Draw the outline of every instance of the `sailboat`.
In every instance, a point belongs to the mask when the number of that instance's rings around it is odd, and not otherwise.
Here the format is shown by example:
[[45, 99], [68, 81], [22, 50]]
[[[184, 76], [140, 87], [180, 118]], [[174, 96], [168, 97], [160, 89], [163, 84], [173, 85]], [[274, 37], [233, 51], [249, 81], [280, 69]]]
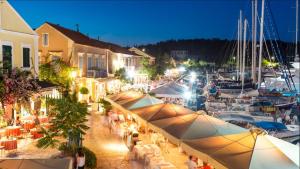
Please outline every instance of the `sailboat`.
[[214, 82], [221, 92], [239, 93], [243, 94], [245, 90], [246, 91], [252, 90], [256, 87], [253, 85], [253, 81], [248, 76], [247, 78], [245, 70], [246, 68], [246, 49], [247, 31], [247, 27], [248, 23], [247, 18], [243, 20], [242, 15], [242, 11], [240, 11], [240, 16], [238, 20], [238, 33], [237, 44], [237, 53], [236, 76], [235, 80], [228, 79], [224, 80], [225, 79], [219, 79]]
[[[264, 30], [264, 26], [267, 26], [264, 24], [265, 10], [265, 0], [262, 0], [262, 5], [260, 23], [259, 51], [258, 76], [257, 82], [258, 86], [258, 91], [259, 95], [254, 101], [253, 107], [256, 103], [268, 101], [271, 105], [264, 109], [265, 105], [260, 107], [265, 110], [270, 110], [269, 113], [271, 112], [275, 113], [276, 107], [280, 109], [288, 109], [295, 105], [296, 101], [295, 96], [296, 96], [294, 79], [291, 74], [289, 67], [286, 63], [285, 58], [281, 54], [277, 44], [276, 39], [273, 43], [272, 39], [270, 42], [272, 46], [272, 50], [274, 54], [280, 65], [279, 70], [281, 73], [283, 78], [279, 77], [271, 78], [273, 81], [263, 80], [264, 75], [262, 71], [262, 59], [263, 41], [265, 41]], [[271, 36], [269, 31], [266, 35]], [[296, 50], [296, 59], [297, 57], [297, 49]], [[297, 25], [298, 23], [298, 19], [296, 19]], [[272, 84], [276, 84], [272, 88]], [[271, 22], [268, 23], [273, 26]], [[277, 85], [281, 83], [281, 86]], [[297, 5], [299, 1], [297, 0]], [[271, 39], [273, 37], [268, 37]], [[298, 12], [298, 6], [297, 9]], [[297, 32], [296, 35], [297, 37]], [[299, 76], [298, 79], [299, 81]], [[297, 48], [297, 44], [296, 47]]]

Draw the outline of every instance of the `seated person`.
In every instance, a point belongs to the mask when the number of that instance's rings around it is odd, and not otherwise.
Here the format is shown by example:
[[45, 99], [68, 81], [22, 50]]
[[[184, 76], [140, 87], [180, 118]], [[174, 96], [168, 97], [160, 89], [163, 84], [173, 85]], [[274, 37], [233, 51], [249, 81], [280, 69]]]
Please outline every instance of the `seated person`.
[[187, 160], [186, 164], [188, 168], [189, 169], [197, 169], [197, 163], [194, 161], [193, 156], [190, 155], [188, 161]]
[[35, 117], [34, 122], [36, 126], [40, 125], [40, 121], [38, 117], [38, 114], [36, 114]]
[[22, 125], [21, 122], [19, 115], [16, 119], [15, 124], [17, 126], [21, 126]]
[[204, 165], [200, 168], [203, 169], [211, 169], [213, 168], [209, 166], [207, 162], [204, 161], [203, 164]]

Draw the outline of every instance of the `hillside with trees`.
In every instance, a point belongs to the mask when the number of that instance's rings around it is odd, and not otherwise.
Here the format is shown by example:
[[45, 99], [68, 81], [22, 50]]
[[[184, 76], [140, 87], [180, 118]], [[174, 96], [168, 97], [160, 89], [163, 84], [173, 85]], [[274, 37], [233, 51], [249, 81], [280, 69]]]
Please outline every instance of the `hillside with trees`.
[[[233, 56], [235, 56], [236, 50], [236, 40], [219, 39], [186, 39], [182, 40], [171, 40], [159, 42], [154, 44], [150, 44], [137, 46], [139, 48], [145, 48], [146, 52], [156, 57], [156, 60], [168, 60], [170, 56], [172, 50], [188, 50], [188, 58], [173, 58], [178, 61], [181, 61], [189, 59], [193, 60], [198, 61], [202, 60], [203, 61], [216, 63], [217, 65], [221, 65], [228, 62], [229, 59]], [[279, 47], [283, 56], [287, 56], [288, 60], [292, 60], [294, 55], [295, 49], [294, 44], [280, 41], [278, 44]], [[249, 59], [251, 55], [251, 42], [248, 42], [248, 51], [247, 53]], [[270, 41], [267, 41], [268, 49], [272, 56], [272, 49]], [[266, 56], [266, 51], [265, 49], [263, 55]]]

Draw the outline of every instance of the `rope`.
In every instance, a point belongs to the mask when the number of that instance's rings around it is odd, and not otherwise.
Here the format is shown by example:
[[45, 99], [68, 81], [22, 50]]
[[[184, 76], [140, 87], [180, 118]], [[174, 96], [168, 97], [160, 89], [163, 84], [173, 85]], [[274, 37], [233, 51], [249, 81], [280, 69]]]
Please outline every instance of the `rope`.
[[[269, 12], [270, 13], [267, 13], [270, 18], [271, 18], [270, 20], [270, 24], [272, 28], [273, 35], [275, 39], [275, 43], [278, 50], [278, 53], [282, 61], [282, 62], [287, 70], [288, 70], [288, 76], [286, 71], [283, 72], [286, 77], [285, 77], [287, 82], [290, 87], [291, 92], [292, 90], [292, 86], [293, 84], [294, 90], [296, 89], [295, 84], [291, 75], [290, 69], [289, 69], [286, 57], [282, 57], [281, 52], [281, 48], [279, 48], [279, 46], [277, 42], [276, 36], [277, 34], [277, 36], [280, 42], [280, 40], [278, 30], [275, 24], [274, 26], [271, 21], [274, 21], [274, 16], [271, 9], [270, 8], [266, 8], [269, 10], [265, 10]], [[270, 5], [268, 1], [267, 0], [267, 5]], [[292, 81], [292, 85], [290, 84]], [[275, 27], [275, 32], [274, 30]], [[275, 33], [276, 31], [276, 34]]]

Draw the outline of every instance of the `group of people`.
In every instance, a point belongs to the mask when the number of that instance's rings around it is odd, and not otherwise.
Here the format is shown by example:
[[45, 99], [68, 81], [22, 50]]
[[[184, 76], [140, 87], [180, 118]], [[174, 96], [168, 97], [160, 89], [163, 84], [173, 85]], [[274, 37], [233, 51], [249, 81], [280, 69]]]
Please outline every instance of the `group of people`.
[[202, 163], [203, 165], [200, 164], [200, 160], [198, 158], [191, 155], [190, 154], [188, 161], [187, 160], [186, 164], [188, 168], [189, 169], [213, 169], [207, 162], [203, 161]]
[[[15, 121], [15, 125], [18, 126], [22, 126], [23, 125], [22, 121], [21, 121], [19, 116], [18, 115]], [[35, 114], [34, 119], [34, 123], [36, 126], [40, 125], [40, 121], [38, 117], [38, 114]]]

